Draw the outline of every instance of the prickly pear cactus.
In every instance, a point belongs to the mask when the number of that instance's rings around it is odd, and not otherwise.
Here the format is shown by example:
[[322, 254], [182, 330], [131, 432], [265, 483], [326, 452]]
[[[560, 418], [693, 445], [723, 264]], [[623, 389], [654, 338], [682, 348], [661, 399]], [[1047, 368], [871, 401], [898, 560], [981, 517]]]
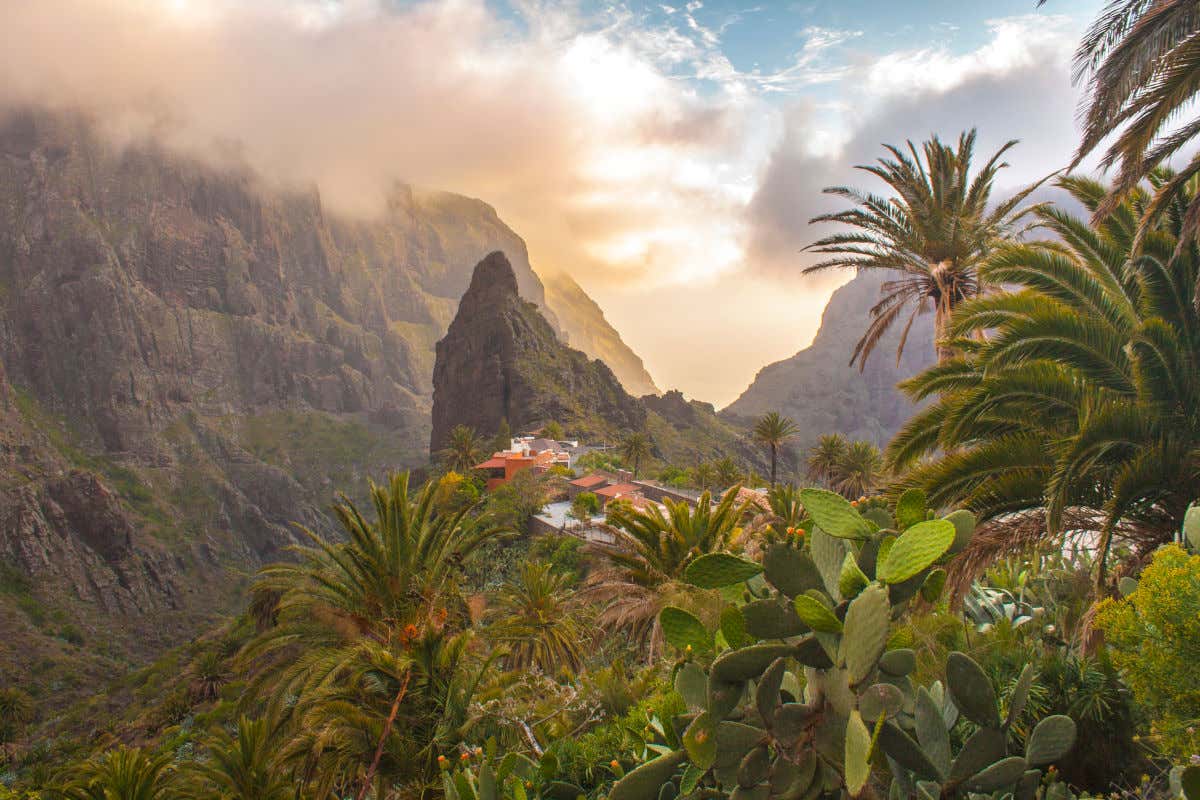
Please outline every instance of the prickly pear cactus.
[[[726, 554], [698, 559], [686, 575], [694, 584], [744, 598], [725, 607], [718, 630], [710, 632], [684, 609], [664, 609], [663, 630], [679, 652], [674, 681], [690, 712], [676, 723], [682, 731], [681, 746], [633, 770], [614, 786], [609, 800], [658, 800], [661, 795], [740, 800], [815, 800], [819, 797], [859, 797], [884, 788], [884, 776], [891, 773], [890, 796], [929, 798], [1012, 794], [1016, 800], [1031, 800], [1042, 783], [1041, 768], [1062, 757], [1074, 742], [1074, 723], [1067, 717], [1049, 717], [1034, 728], [1022, 753], [1009, 753], [1007, 730], [1024, 706], [1034, 677], [1031, 668], [1023, 678], [1005, 719], [1001, 719], [991, 681], [969, 657], [954, 653], [947, 666], [947, 685], [914, 686], [915, 652], [890, 645], [908, 604], [919, 594], [936, 601], [946, 577], [938, 565], [967, 544], [975, 522], [965, 511], [938, 520], [931, 515], [920, 492], [902, 495], [894, 517], [876, 505], [865, 514], [836, 494], [809, 488], [799, 493], [813, 525], [768, 543], [760, 564]], [[955, 756], [950, 733], [960, 714], [979, 727]]]

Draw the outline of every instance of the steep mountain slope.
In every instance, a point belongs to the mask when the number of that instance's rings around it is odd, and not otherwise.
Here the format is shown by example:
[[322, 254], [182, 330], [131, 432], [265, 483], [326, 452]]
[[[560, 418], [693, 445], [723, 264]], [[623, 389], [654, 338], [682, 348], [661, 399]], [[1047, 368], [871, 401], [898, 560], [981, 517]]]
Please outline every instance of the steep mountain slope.
[[609, 366], [628, 392], [636, 396], [658, 394], [659, 390], [641, 360], [621, 338], [619, 334], [608, 322], [602, 310], [571, 277], [562, 272], [543, 276], [546, 303], [557, 316], [567, 344], [603, 361]]
[[[360, 493], [367, 477], [427, 460], [435, 342], [444, 335], [479, 258], [498, 247], [510, 254], [518, 290], [557, 326], [521, 239], [479, 200], [397, 186], [375, 220], [346, 219], [323, 207], [318, 192], [270, 190], [243, 169], [218, 169], [142, 143], [114, 149], [80, 116], [29, 111], [0, 117], [0, 483], [0, 682], [52, 680], [54, 658], [102, 658], [96, 669], [116, 670], [194, 632], [192, 621], [238, 604], [244, 576], [296, 539], [292, 524], [325, 525], [321, 511], [339, 490]], [[71, 691], [60, 690], [54, 702], [69, 702]]]
[[450, 429], [462, 423], [487, 434], [497, 431], [505, 420], [517, 431], [556, 421], [575, 434], [591, 439], [606, 438], [611, 441], [619, 431], [643, 428], [646, 416], [644, 407], [629, 395], [607, 365], [561, 343], [534, 305], [520, 298], [513, 268], [503, 253], [497, 250], [479, 262], [445, 338], [437, 343], [434, 373], [431, 453], [446, 446]]
[[589, 443], [614, 443], [632, 430], [650, 433], [655, 456], [682, 467], [723, 455], [732, 455], [749, 464], [760, 465], [761, 452], [747, 443], [742, 429], [717, 415], [710, 404], [686, 401], [678, 391], [632, 398], [607, 365], [559, 342], [535, 306], [519, 297], [512, 268], [502, 252], [492, 253], [479, 263], [446, 337], [438, 343], [434, 377], [432, 450], [442, 449], [454, 425], [467, 425], [484, 434], [492, 434], [506, 420], [513, 430], [527, 430], [554, 421]]
[[911, 415], [914, 406], [895, 388], [895, 384], [934, 363], [932, 314], [922, 315], [915, 321], [899, 365], [894, 357], [902, 326], [898, 324], [879, 344], [863, 370], [849, 366], [850, 357], [869, 320], [869, 308], [878, 300], [880, 287], [885, 278], [877, 273], [863, 272], [833, 293], [822, 315], [821, 324], [811, 345], [792, 357], [764, 367], [738, 399], [724, 411], [746, 417], [777, 410], [796, 421], [802, 431], [794, 444], [799, 448], [808, 447], [823, 433], [840, 432], [852, 437], [868, 439], [882, 446]]

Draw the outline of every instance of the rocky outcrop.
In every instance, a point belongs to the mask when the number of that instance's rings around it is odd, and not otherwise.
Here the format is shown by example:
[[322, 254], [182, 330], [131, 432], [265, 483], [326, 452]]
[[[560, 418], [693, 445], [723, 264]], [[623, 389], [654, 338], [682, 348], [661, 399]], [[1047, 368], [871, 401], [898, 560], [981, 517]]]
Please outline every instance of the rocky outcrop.
[[646, 409], [626, 392], [607, 365], [561, 343], [535, 306], [520, 297], [513, 268], [503, 252], [493, 252], [478, 263], [446, 336], [437, 343], [434, 376], [431, 452], [444, 448], [451, 428], [463, 423], [486, 435], [496, 432], [505, 420], [513, 430], [526, 430], [554, 420], [573, 433], [591, 439], [610, 439], [624, 431], [644, 428]]
[[563, 273], [553, 273], [543, 277], [547, 305], [556, 313], [567, 344], [603, 361], [610, 367], [628, 392], [635, 396], [659, 394], [659, 390], [640, 358], [633, 352], [607, 320], [600, 306], [588, 296], [570, 276]]
[[913, 404], [895, 388], [897, 383], [934, 363], [932, 315], [918, 316], [909, 335], [906, 348], [897, 365], [895, 352], [903, 324], [898, 324], [880, 342], [862, 372], [849, 364], [851, 355], [869, 320], [869, 308], [877, 302], [884, 277], [875, 272], [863, 272], [833, 293], [822, 315], [821, 324], [811, 345], [792, 357], [764, 367], [738, 399], [722, 412], [750, 418], [774, 410], [794, 419], [801, 431], [794, 443], [799, 449], [810, 445], [823, 433], [838, 432], [884, 445], [914, 412]]

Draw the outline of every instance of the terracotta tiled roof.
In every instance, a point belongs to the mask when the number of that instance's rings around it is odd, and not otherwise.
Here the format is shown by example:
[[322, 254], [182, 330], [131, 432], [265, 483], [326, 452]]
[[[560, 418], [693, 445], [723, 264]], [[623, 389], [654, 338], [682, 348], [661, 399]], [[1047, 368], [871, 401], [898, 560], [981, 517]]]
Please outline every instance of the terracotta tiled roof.
[[506, 459], [499, 457], [493, 457], [475, 466], [474, 469], [493, 469], [504, 468], [506, 465]]
[[603, 487], [596, 490], [595, 494], [612, 498], [616, 498], [627, 494], [636, 493], [638, 490], [636, 486], [626, 483]]
[[569, 481], [572, 485], [583, 488], [588, 488], [609, 482], [607, 477], [594, 473]]

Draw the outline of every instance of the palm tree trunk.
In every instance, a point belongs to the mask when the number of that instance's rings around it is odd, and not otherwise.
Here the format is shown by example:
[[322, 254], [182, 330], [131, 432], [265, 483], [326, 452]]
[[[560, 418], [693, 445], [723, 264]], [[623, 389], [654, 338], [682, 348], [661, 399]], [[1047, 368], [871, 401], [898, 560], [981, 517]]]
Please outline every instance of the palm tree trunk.
[[365, 800], [378, 768], [386, 741], [390, 734], [396, 718], [401, 703], [406, 693], [411, 675], [411, 670], [407, 670], [403, 682], [394, 700], [376, 749], [373, 759], [365, 776], [357, 800]]
[[949, 335], [949, 323], [953, 309], [947, 296], [939, 300], [935, 309], [934, 331], [935, 335], [935, 346], [938, 364], [944, 363], [956, 355], [956, 351], [945, 343]]
[[771, 443], [770, 447], [771, 457], [770, 483], [772, 488], [774, 488], [776, 484], [777, 452], [775, 443]]

